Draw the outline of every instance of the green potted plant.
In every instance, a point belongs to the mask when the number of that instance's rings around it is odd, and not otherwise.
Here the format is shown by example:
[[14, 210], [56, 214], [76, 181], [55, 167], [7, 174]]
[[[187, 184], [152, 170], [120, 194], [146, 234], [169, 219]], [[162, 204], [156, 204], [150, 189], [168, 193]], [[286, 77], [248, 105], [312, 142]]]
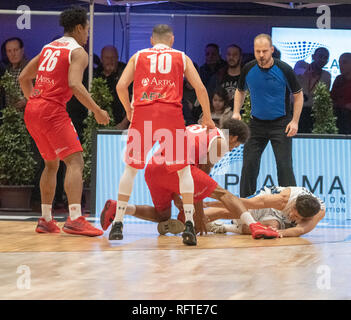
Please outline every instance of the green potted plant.
[[314, 92], [312, 111], [312, 116], [314, 120], [313, 128], [312, 133], [321, 134], [338, 134], [338, 129], [336, 125], [336, 117], [334, 116], [332, 99], [331, 99], [329, 90], [325, 84], [320, 81], [316, 86]]
[[251, 100], [249, 92], [247, 91], [243, 105], [242, 110], [243, 108], [243, 112], [241, 116], [243, 122], [247, 124], [248, 125], [250, 121], [251, 117]]
[[36, 164], [33, 154], [30, 136], [26, 128], [23, 117], [23, 111], [18, 111], [15, 107], [21, 96], [20, 91], [16, 89], [14, 76], [6, 72], [0, 81], [0, 84], [4, 89], [6, 93], [6, 106], [2, 111], [2, 123], [0, 127], [0, 210], [20, 211], [25, 210], [30, 210], [30, 200], [33, 187], [32, 183], [34, 179]]
[[101, 128], [106, 129], [111, 129], [115, 126], [111, 105], [113, 98], [108, 86], [106, 80], [101, 78], [93, 78], [92, 84], [90, 92], [93, 99], [100, 107], [108, 112], [110, 116], [110, 121], [109, 126], [99, 125], [97, 123], [92, 112], [89, 112], [88, 116], [84, 121], [85, 128], [83, 132], [83, 145], [82, 143], [83, 150], [84, 168], [83, 173], [84, 189], [83, 189], [85, 201], [85, 206], [86, 210], [90, 205], [90, 193], [92, 158], [92, 139], [95, 134], [96, 130]]

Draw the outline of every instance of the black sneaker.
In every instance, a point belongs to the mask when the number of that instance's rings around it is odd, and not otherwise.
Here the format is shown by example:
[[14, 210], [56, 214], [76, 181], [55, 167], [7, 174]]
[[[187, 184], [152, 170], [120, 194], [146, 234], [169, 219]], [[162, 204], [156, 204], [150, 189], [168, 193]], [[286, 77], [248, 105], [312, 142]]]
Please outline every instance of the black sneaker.
[[121, 222], [114, 222], [112, 225], [111, 232], [110, 230], [109, 236], [109, 240], [122, 240], [123, 238], [123, 223]]
[[197, 241], [195, 232], [193, 224], [191, 221], [186, 221], [185, 225], [185, 229], [182, 235], [183, 239], [183, 243], [187, 245], [197, 245]]

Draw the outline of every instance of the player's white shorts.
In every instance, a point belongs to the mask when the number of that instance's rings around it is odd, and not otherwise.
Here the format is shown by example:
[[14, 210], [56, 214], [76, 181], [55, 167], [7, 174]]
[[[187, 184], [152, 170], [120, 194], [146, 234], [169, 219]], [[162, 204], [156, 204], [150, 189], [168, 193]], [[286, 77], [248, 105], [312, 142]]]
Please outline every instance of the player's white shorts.
[[269, 220], [273, 220], [278, 221], [280, 230], [290, 228], [296, 226], [296, 224], [292, 222], [283, 215], [277, 210], [270, 208], [266, 208], [262, 209], [250, 209], [248, 210], [256, 221], [259, 222], [263, 223], [265, 221]]

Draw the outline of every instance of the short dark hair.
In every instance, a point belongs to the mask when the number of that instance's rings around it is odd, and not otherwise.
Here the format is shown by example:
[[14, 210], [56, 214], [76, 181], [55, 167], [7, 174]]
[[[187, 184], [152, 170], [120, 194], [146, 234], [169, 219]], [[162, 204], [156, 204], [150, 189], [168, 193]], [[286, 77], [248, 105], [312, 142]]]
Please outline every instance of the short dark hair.
[[242, 56], [242, 48], [239, 46], [235, 44], [230, 44], [232, 45], [227, 46], [227, 49], [231, 48], [235, 48], [239, 50], [240, 56]]
[[23, 40], [21, 38], [15, 37], [11, 37], [13, 38], [10, 38], [4, 41], [4, 47], [6, 47], [6, 44], [11, 41], [18, 41], [19, 43], [20, 48], [23, 48], [24, 46]]
[[296, 200], [296, 209], [299, 214], [300, 215], [305, 218], [313, 217], [314, 216], [320, 211], [321, 207], [320, 203], [317, 198], [311, 195], [305, 194], [301, 195], [299, 195]]
[[153, 27], [152, 34], [153, 36], [156, 35], [156, 37], [163, 37], [167, 34], [169, 34], [173, 35], [173, 30], [169, 25], [165, 24], [158, 24]]
[[221, 128], [229, 130], [229, 135], [232, 136], [237, 136], [238, 138], [237, 140], [241, 143], [246, 143], [248, 140], [250, 136], [250, 130], [247, 124], [240, 120], [237, 120], [232, 118], [225, 121], [224, 120], [223, 127]]
[[218, 53], [220, 52], [219, 47], [217, 44], [213, 43], [210, 43], [206, 45], [206, 50], [208, 47], [212, 47], [216, 49]]
[[60, 18], [59, 22], [62, 27], [64, 28], [64, 32], [72, 32], [77, 25], [81, 25], [84, 27], [86, 26], [88, 18], [87, 15], [87, 11], [83, 7], [77, 6], [75, 6], [65, 10], [60, 14]]

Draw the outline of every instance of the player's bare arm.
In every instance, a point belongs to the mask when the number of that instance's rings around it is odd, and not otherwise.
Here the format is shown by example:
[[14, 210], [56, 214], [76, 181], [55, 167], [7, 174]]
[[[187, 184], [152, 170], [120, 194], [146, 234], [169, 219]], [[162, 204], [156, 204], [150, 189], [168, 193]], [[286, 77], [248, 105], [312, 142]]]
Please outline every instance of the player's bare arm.
[[69, 68], [68, 77], [68, 83], [73, 93], [80, 102], [89, 110], [93, 112], [96, 120], [100, 124], [108, 125], [110, 119], [108, 113], [100, 108], [91, 97], [87, 90], [82, 83], [83, 75], [84, 71], [88, 65], [88, 56], [83, 48], [78, 48], [80, 49], [73, 50], [71, 56], [71, 63]]
[[130, 98], [128, 89], [134, 78], [135, 64], [136, 58], [136, 54], [132, 56], [132, 57], [129, 61], [120, 78], [116, 86], [116, 90], [119, 98], [126, 112], [127, 118], [130, 122], [132, 113]]
[[286, 229], [282, 230], [278, 230], [279, 233], [281, 237], [298, 237], [304, 234], [308, 233], [314, 229], [319, 222], [319, 221], [323, 219], [325, 215], [325, 209], [321, 209], [316, 215], [311, 218], [305, 219], [298, 223], [296, 227]]
[[194, 205], [195, 210], [194, 215], [195, 232], [201, 234], [199, 235], [203, 235], [203, 233], [207, 234], [206, 223], [206, 217], [204, 214], [203, 206], [203, 202], [202, 200], [194, 204]]
[[228, 150], [228, 145], [224, 138], [220, 137], [216, 138], [216, 143], [212, 143], [211, 145], [211, 149], [208, 151], [207, 156], [207, 163], [198, 165], [200, 166], [198, 167], [207, 174], [210, 174], [210, 172], [214, 165], [216, 163], [221, 159]]
[[245, 99], [246, 93], [245, 91], [241, 91], [237, 89], [236, 89], [234, 97], [234, 109], [232, 118], [237, 120], [241, 120], [241, 118], [240, 111], [243, 105]]
[[190, 58], [186, 55], [186, 66], [184, 74], [188, 81], [194, 89], [196, 93], [197, 98], [202, 108], [203, 114], [202, 125], [207, 127], [211, 129], [216, 127], [211, 117], [209, 97], [206, 89], [202, 82], [200, 77], [193, 63]]
[[291, 137], [297, 134], [298, 130], [298, 124], [303, 105], [304, 99], [303, 95], [303, 91], [302, 90], [297, 93], [293, 94], [294, 103], [293, 114], [293, 118], [286, 128], [286, 132], [288, 137]]
[[290, 190], [291, 189], [287, 188], [278, 194], [273, 194], [256, 196], [248, 199], [246, 198], [242, 198], [240, 199], [243, 203], [247, 209], [256, 209], [271, 208], [279, 210], [283, 210], [285, 207], [289, 199], [290, 195]]
[[22, 91], [26, 99], [28, 100], [32, 93], [33, 89], [33, 84], [32, 80], [36, 78], [36, 76], [38, 68], [40, 56], [40, 54], [39, 54], [30, 61], [22, 71], [19, 76], [19, 80]]
[[242, 201], [227, 190], [217, 185], [216, 189], [214, 190], [210, 196], [210, 197], [215, 199], [221, 201], [226, 209], [228, 210], [230, 219], [239, 219], [242, 213], [248, 211]]

